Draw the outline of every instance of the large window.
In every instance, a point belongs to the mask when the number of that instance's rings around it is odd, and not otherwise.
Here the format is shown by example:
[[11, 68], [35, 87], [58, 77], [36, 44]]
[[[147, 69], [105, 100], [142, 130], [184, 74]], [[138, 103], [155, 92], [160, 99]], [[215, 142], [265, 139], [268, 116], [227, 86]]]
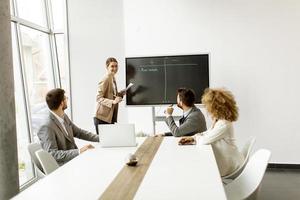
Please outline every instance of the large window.
[[[30, 143], [38, 141], [37, 132], [41, 124], [48, 114], [48, 109], [45, 100], [45, 96], [48, 90], [57, 87], [63, 88], [70, 95], [70, 85], [68, 59], [67, 25], [66, 8], [66, 0], [12, 0], [11, 5], [12, 37], [14, 72], [16, 114], [18, 149], [19, 170], [20, 184], [21, 187], [25, 185], [36, 178], [36, 174], [29, 154], [27, 148]], [[71, 114], [71, 109], [68, 109], [68, 114]]]
[[45, 115], [47, 115], [47, 106], [45, 102], [45, 96], [48, 90], [55, 87], [54, 79], [53, 66], [51, 61], [51, 57], [49, 41], [49, 35], [45, 33], [32, 29], [26, 27], [20, 26], [20, 31], [22, 40], [21, 43], [21, 47], [23, 55], [23, 62], [25, 75], [26, 79], [28, 99], [29, 103], [32, 134], [35, 141], [36, 139], [37, 141], [36, 134], [43, 120]]

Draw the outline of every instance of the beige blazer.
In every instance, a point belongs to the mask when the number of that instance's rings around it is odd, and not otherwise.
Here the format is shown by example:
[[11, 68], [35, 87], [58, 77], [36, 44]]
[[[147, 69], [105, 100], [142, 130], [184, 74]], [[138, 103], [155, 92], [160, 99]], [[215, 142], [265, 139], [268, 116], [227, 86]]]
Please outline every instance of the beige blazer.
[[224, 120], [218, 120], [214, 126], [214, 127], [209, 129], [205, 132], [196, 135], [197, 140], [197, 144], [211, 144], [213, 149], [216, 160], [219, 170], [221, 176], [225, 176], [235, 171], [239, 166], [243, 164], [245, 158], [242, 153], [240, 153], [236, 144], [235, 140], [233, 127], [231, 122]]
[[[112, 123], [112, 118], [114, 113], [116, 114], [115, 118], [117, 119], [118, 108], [118, 104], [113, 104], [114, 97], [114, 93], [113, 82], [114, 78], [113, 75], [108, 74], [98, 83], [98, 86], [96, 100], [96, 108], [95, 117], [99, 119], [108, 123]], [[116, 86], [116, 93], [117, 91], [117, 84]]]

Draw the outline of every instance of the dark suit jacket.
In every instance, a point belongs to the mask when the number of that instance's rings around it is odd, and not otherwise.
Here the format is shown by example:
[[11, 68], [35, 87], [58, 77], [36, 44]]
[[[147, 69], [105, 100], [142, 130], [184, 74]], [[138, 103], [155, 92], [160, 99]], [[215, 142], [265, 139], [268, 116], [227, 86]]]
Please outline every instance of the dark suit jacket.
[[75, 144], [74, 137], [80, 138], [81, 139], [95, 142], [99, 141], [99, 137], [97, 135], [81, 129], [76, 126], [68, 117], [65, 113], [64, 117], [65, 125], [68, 134], [66, 133], [61, 124], [58, 120], [53, 114], [49, 112], [48, 120], [42, 125], [37, 134], [41, 143], [42, 148], [50, 153], [55, 159], [60, 166], [64, 164], [78, 155], [79, 155], [79, 151], [77, 145]]
[[194, 106], [192, 109], [184, 119], [183, 117], [180, 121], [180, 126], [178, 127], [175, 122], [172, 116], [167, 117], [166, 119], [166, 123], [168, 126], [171, 132], [165, 133], [165, 136], [173, 136], [177, 137], [186, 136], [191, 136], [197, 133], [203, 132], [207, 130], [205, 118], [201, 110]]

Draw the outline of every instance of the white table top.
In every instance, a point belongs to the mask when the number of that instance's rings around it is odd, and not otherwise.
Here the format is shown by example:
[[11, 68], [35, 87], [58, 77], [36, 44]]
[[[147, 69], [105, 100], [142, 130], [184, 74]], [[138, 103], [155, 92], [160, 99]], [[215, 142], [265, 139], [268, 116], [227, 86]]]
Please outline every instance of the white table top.
[[[19, 194], [13, 199], [32, 200], [66, 200], [70, 199], [75, 200], [91, 200], [98, 199], [119, 172], [124, 167], [125, 159], [129, 153], [134, 153], [138, 147], [103, 148], [97, 143], [92, 143], [96, 148], [87, 151], [67, 163], [46, 177], [40, 180]], [[137, 138], [138, 145], [142, 144], [145, 138]]]
[[181, 146], [177, 145], [179, 138], [166, 139], [166, 137], [160, 147], [159, 151], [154, 158], [135, 196], [135, 199], [156, 199], [154, 200], [163, 199], [187, 199], [191, 200], [196, 199], [210, 199], [217, 200], [226, 198], [223, 186], [216, 163], [212, 149], [210, 145], [189, 145]]
[[[225, 194], [211, 147], [212, 146], [177, 146], [178, 138], [166, 137], [160, 147], [153, 160], [134, 199], [226, 199]], [[138, 147], [106, 148], [102, 148], [96, 145], [96, 148], [88, 151], [72, 160], [49, 175], [28, 188], [15, 197], [14, 199], [28, 199], [32, 200], [37, 199], [51, 200], [82, 199], [98, 199], [115, 177], [124, 165], [126, 156], [130, 153], [134, 153]], [[145, 138], [139, 138], [139, 145], [143, 142]]]

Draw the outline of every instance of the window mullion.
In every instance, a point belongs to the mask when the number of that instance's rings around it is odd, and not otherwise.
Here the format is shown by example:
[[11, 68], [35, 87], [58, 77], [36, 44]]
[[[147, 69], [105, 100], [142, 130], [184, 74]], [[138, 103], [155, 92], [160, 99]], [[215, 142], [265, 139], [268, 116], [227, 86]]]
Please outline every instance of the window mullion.
[[13, 7], [14, 15], [12, 15], [17, 17], [18, 15], [18, 10], [16, 0], [12, 0]]
[[22, 25], [32, 29], [34, 29], [38, 31], [44, 32], [44, 33], [48, 34], [50, 33], [50, 29], [49, 29], [45, 27], [43, 27], [39, 25], [29, 21], [15, 16], [11, 16], [11, 21], [15, 22]]
[[15, 16], [16, 15], [15, 12], [16, 14], [15, 8], [15, 4], [14, 0], [11, 0], [10, 2], [10, 6], [12, 9], [11, 8], [12, 12], [13, 13], [10, 13], [11, 16]]
[[58, 74], [57, 72], [57, 74], [59, 82], [59, 87], [62, 88], [61, 78], [60, 71], [60, 64], [58, 58], [58, 52], [57, 45], [56, 34], [52, 35], [54, 36], [54, 43], [55, 47], [54, 49], [56, 57], [57, 69]]
[[24, 95], [25, 99], [24, 98], [25, 104], [26, 113], [27, 119], [27, 124], [29, 136], [29, 142], [31, 143], [33, 140], [31, 123], [31, 112], [28, 91], [27, 79], [25, 71], [25, 65], [22, 46], [22, 38], [20, 28], [20, 24], [16, 23], [16, 27], [17, 35], [16, 33], [18, 47], [18, 51], [20, 58], [20, 71], [22, 79]]
[[55, 87], [61, 87], [60, 79], [59, 76], [57, 56], [55, 52], [56, 52], [55, 50], [57, 47], [55, 43], [55, 39], [53, 31], [53, 19], [51, 9], [51, 1], [47, 0], [45, 0], [46, 12], [46, 17], [49, 30], [50, 28], [49, 39], [50, 47], [52, 66], [53, 78]]
[[71, 77], [71, 73], [70, 54], [69, 37], [69, 19], [68, 4], [68, 0], [65, 0], [65, 9], [66, 15], [65, 13], [66, 19], [65, 33], [66, 55], [66, 65], [68, 69], [68, 81], [70, 97], [69, 103], [70, 105], [70, 118], [73, 119], [72, 102], [72, 94]]

